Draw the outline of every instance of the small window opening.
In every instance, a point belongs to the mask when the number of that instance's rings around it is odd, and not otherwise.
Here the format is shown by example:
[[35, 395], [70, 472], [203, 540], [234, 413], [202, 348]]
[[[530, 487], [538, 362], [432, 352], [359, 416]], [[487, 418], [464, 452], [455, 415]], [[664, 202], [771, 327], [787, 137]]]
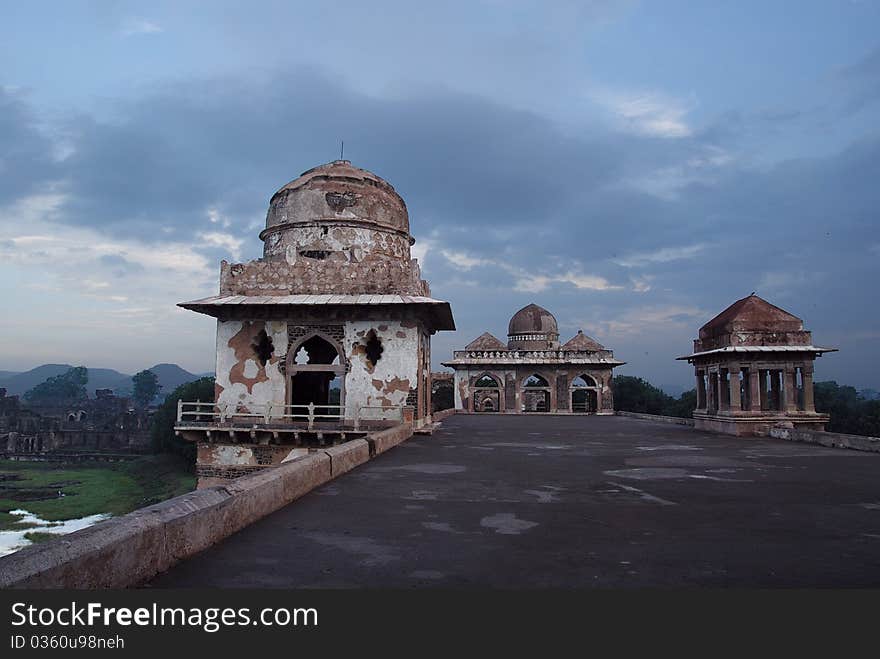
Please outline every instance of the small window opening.
[[261, 330], [256, 337], [256, 341], [252, 346], [260, 362], [261, 366], [265, 366], [273, 354], [274, 348], [272, 340], [268, 335], [265, 330]]
[[498, 386], [497, 382], [491, 377], [487, 375], [484, 375], [476, 381], [475, 386], [481, 388], [497, 388]]
[[380, 359], [384, 350], [381, 341], [376, 334], [374, 330], [371, 330], [367, 336], [366, 349], [365, 351], [367, 359], [371, 366], [375, 366]]
[[327, 258], [332, 254], [332, 250], [301, 250], [298, 255], [308, 258], [318, 260], [323, 260]]

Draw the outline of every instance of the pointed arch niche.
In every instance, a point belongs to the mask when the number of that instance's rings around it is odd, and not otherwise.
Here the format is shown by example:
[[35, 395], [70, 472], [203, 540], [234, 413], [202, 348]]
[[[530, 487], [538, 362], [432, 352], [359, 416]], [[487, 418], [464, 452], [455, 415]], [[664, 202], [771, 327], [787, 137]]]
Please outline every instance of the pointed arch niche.
[[471, 401], [472, 411], [479, 413], [504, 412], [504, 405], [502, 384], [502, 380], [497, 376], [488, 372], [484, 372], [472, 380], [471, 393], [472, 391]]
[[595, 414], [599, 411], [601, 403], [601, 387], [598, 380], [589, 374], [583, 374], [573, 378], [570, 386], [571, 408], [571, 413], [586, 414]]
[[551, 403], [550, 386], [546, 378], [538, 374], [532, 374], [524, 379], [522, 385], [522, 412], [533, 412], [538, 413], [549, 412]]
[[320, 333], [315, 333], [302, 340], [288, 352], [285, 368], [286, 378], [286, 404], [291, 405], [307, 405], [313, 402], [316, 414], [336, 414], [339, 410], [336, 406], [341, 406], [344, 410], [346, 364], [341, 346], [334, 340]]

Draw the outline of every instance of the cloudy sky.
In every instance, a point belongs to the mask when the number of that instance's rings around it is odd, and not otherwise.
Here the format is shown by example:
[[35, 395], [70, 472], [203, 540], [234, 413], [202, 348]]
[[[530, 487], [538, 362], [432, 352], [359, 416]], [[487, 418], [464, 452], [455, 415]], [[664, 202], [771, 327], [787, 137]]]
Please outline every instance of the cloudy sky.
[[661, 385], [692, 385], [691, 370], [673, 358], [686, 353], [700, 324], [752, 290], [805, 319], [816, 343], [841, 348], [817, 362], [817, 378], [880, 389], [880, 307], [877, 303], [880, 247], [880, 6], [876, 0], [797, 2], [689, 2], [477, 0], [469, 2], [0, 2], [0, 275], [5, 303], [0, 322], [0, 369], [23, 370], [45, 362], [83, 363], [131, 372], [160, 361], [176, 362], [193, 372], [213, 370], [213, 319], [176, 308], [174, 303], [216, 293], [219, 259], [244, 260], [260, 256], [259, 232], [271, 193], [304, 170], [337, 157], [342, 138], [348, 159], [388, 179], [407, 200], [418, 255], [435, 297], [451, 300], [459, 331], [434, 336], [435, 364], [487, 329], [503, 339], [511, 313], [533, 300], [557, 315], [563, 341], [582, 328], [629, 363], [622, 370]]

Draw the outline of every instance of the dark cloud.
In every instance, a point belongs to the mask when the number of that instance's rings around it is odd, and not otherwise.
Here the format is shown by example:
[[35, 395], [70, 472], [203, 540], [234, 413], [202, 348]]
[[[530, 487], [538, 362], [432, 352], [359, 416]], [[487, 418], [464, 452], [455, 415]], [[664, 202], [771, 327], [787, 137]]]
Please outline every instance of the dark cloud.
[[[257, 231], [247, 225], [262, 220], [271, 193], [304, 170], [336, 157], [340, 139], [346, 140], [346, 157], [390, 180], [408, 202], [415, 236], [435, 246], [425, 265], [437, 295], [453, 300], [463, 342], [486, 329], [502, 333], [510, 313], [533, 299], [552, 309], [563, 323], [594, 322], [599, 330], [615, 319], [658, 324], [656, 330], [635, 328], [610, 347], [653, 356], [641, 361], [621, 354], [636, 367], [660, 369], [672, 335], [683, 350], [704, 318], [690, 318], [693, 308], [714, 313], [755, 289], [805, 317], [818, 336], [843, 336], [848, 327], [877, 327], [877, 310], [863, 301], [877, 273], [877, 210], [880, 206], [880, 139], [867, 138], [832, 157], [792, 160], [759, 171], [732, 160], [713, 160], [756, 119], [735, 113], [688, 138], [669, 140], [626, 135], [597, 128], [572, 134], [545, 118], [478, 97], [437, 89], [395, 99], [362, 95], [315, 72], [300, 72], [263, 81], [199, 80], [167, 86], [115, 108], [113, 123], [75, 117], [63, 129], [73, 136], [73, 155], [58, 163], [49, 158], [52, 143], [36, 129], [25, 105], [7, 95], [0, 106], [0, 139], [7, 134], [22, 166], [0, 181], [0, 198], [9, 200], [56, 179], [64, 179], [70, 199], [61, 220], [147, 241], [197, 242], [200, 231], [226, 231], [245, 239], [243, 258], [258, 256]], [[618, 288], [599, 292], [561, 281], [562, 273], [600, 276]], [[492, 262], [463, 271], [438, 254], [442, 248]], [[511, 270], [552, 278], [545, 290], [514, 290], [518, 275]], [[869, 380], [865, 355], [842, 357], [853, 375]], [[132, 271], [123, 257], [102, 257], [103, 264], [124, 273]], [[214, 207], [231, 226], [211, 224], [206, 209]], [[767, 121], [793, 121], [796, 111], [762, 118]], [[636, 292], [635, 279], [652, 290]]]
[[389, 178], [410, 201], [415, 224], [426, 218], [449, 218], [464, 225], [512, 226], [570, 216], [604, 189], [645, 168], [671, 163], [687, 151], [688, 146], [602, 133], [567, 135], [546, 118], [466, 95], [441, 90], [403, 99], [379, 99], [359, 94], [316, 74], [303, 73], [261, 82], [226, 80], [196, 81], [167, 86], [133, 102], [120, 103], [113, 113], [119, 118], [112, 124], [77, 117], [64, 128], [74, 136], [74, 152], [61, 166], [71, 197], [65, 221], [155, 238], [178, 238], [182, 231], [206, 225], [205, 209], [213, 205], [241, 222], [263, 213], [271, 192], [303, 170], [335, 157], [342, 138], [353, 161]]
[[50, 137], [39, 129], [37, 119], [21, 95], [0, 87], [0, 206], [29, 194], [40, 191], [46, 191], [53, 181], [59, 174], [59, 168], [53, 158], [54, 145]]

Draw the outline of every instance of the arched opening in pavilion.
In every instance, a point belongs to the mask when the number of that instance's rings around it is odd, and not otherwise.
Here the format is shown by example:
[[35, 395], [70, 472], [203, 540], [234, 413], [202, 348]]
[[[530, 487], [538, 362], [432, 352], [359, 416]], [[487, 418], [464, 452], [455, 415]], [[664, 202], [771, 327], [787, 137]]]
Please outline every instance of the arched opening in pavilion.
[[496, 412], [501, 410], [501, 386], [499, 381], [494, 377], [488, 374], [483, 374], [474, 383], [473, 388], [474, 412]]
[[589, 414], [594, 414], [598, 412], [600, 390], [598, 382], [591, 375], [583, 374], [573, 379], [570, 386], [571, 406], [572, 413]]
[[[340, 413], [344, 398], [344, 379], [345, 367], [338, 347], [331, 341], [320, 335], [313, 335], [302, 342], [290, 352], [286, 369], [288, 377], [288, 404], [295, 406], [315, 405], [315, 415], [323, 416], [328, 415], [334, 416]], [[307, 417], [307, 410], [300, 408], [292, 408], [293, 415]], [[327, 420], [318, 418], [318, 421]]]
[[522, 407], [522, 412], [546, 412], [550, 411], [550, 388], [549, 384], [545, 378], [537, 374], [533, 374], [526, 379], [523, 384]]

